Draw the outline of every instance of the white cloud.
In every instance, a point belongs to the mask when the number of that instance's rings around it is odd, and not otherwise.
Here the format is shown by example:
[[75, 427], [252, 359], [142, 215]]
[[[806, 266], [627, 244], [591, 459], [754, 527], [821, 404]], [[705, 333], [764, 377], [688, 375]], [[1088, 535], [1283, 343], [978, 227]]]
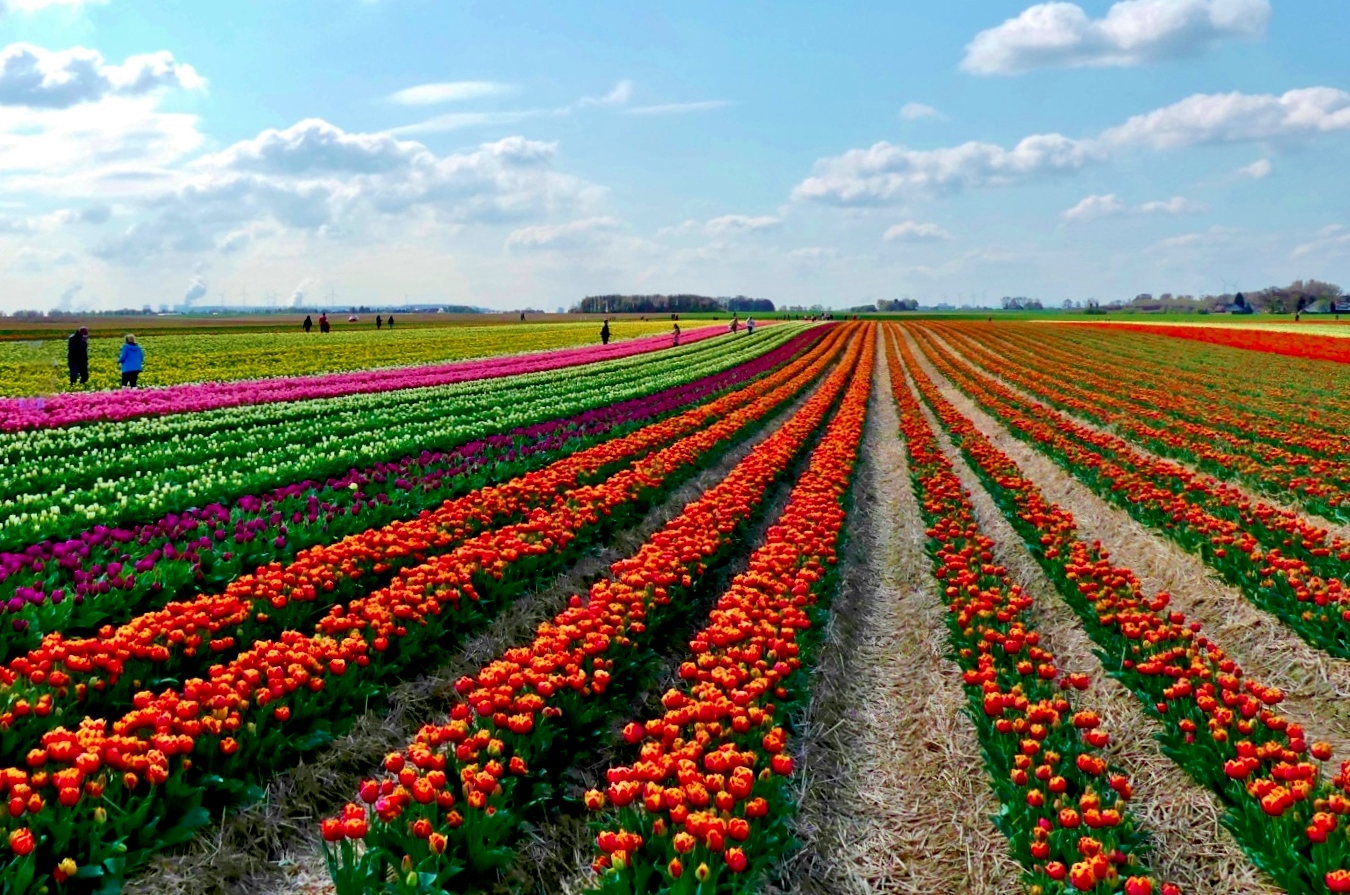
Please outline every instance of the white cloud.
[[1090, 195], [1071, 208], [1061, 213], [1061, 217], [1066, 220], [1084, 222], [1125, 215], [1140, 215], [1161, 214], [1173, 216], [1200, 213], [1208, 210], [1208, 205], [1178, 196], [1167, 200], [1149, 201], [1133, 207], [1126, 204], [1115, 194]]
[[515, 92], [515, 88], [509, 84], [487, 81], [455, 81], [424, 84], [400, 90], [390, 95], [389, 100], [397, 104], [409, 106], [430, 105], [506, 95]]
[[1335, 224], [1323, 228], [1316, 234], [1316, 238], [1295, 248], [1292, 254], [1294, 258], [1301, 258], [1313, 255], [1337, 255], [1350, 253], [1350, 230], [1343, 225]]
[[959, 192], [966, 189], [1022, 184], [1045, 177], [1073, 173], [1100, 158], [1100, 152], [1092, 142], [1071, 139], [1058, 134], [1028, 136], [1011, 149], [988, 143], [969, 142], [955, 147], [932, 150], [915, 150], [885, 142], [816, 162], [816, 174], [796, 186], [793, 197], [844, 206], [882, 205], [897, 202], [911, 196]]
[[128, 263], [171, 252], [235, 251], [251, 240], [290, 231], [331, 238], [348, 238], [390, 215], [406, 223], [428, 216], [443, 224], [512, 222], [584, 206], [598, 195], [596, 187], [550, 169], [557, 145], [512, 136], [469, 152], [439, 156], [421, 144], [381, 134], [348, 133], [324, 121], [310, 118], [282, 131], [268, 131], [196, 162], [193, 176], [165, 194], [145, 200], [142, 216], [120, 234], [95, 246], [92, 253], [108, 261]]
[[936, 119], [946, 119], [944, 115], [932, 106], [923, 103], [909, 102], [902, 107], [899, 114], [902, 119], [911, 121], [931, 118]]
[[97, 101], [109, 96], [136, 96], [171, 87], [193, 90], [201, 90], [206, 84], [191, 65], [176, 62], [171, 53], [165, 51], [128, 57], [121, 65], [106, 63], [102, 54], [95, 50], [78, 47], [62, 51], [53, 51], [27, 44], [12, 44], [0, 51], [0, 105], [52, 109], [59, 109]]
[[883, 240], [887, 242], [930, 242], [954, 239], [953, 235], [935, 223], [923, 223], [910, 220], [894, 225], [888, 228], [883, 235]]
[[541, 109], [527, 109], [490, 112], [474, 112], [450, 113], [412, 124], [391, 128], [388, 133], [401, 136], [442, 133], [474, 127], [512, 125], [532, 119], [568, 114], [568, 109], [549, 110]]
[[1205, 213], [1209, 208], [1207, 204], [1178, 196], [1167, 200], [1146, 202], [1138, 207], [1137, 212], [1143, 214], [1161, 214], [1175, 216]]
[[728, 100], [708, 100], [691, 102], [663, 104], [629, 108], [623, 110], [624, 114], [648, 116], [682, 114], [720, 109], [735, 105], [734, 101]]
[[103, 198], [123, 194], [140, 196], [165, 186], [170, 175], [167, 169], [201, 147], [203, 140], [196, 115], [158, 111], [159, 98], [152, 96], [107, 97], [100, 101], [67, 108], [0, 107], [0, 188], [11, 194], [26, 192]]
[[197, 166], [274, 175], [373, 174], [405, 168], [419, 157], [429, 155], [429, 151], [419, 143], [399, 140], [388, 134], [349, 133], [321, 119], [305, 119], [284, 130], [268, 129], [251, 139], [239, 142], [221, 152], [198, 161]]
[[1332, 132], [1350, 130], [1350, 93], [1329, 87], [1314, 87], [1289, 91], [1279, 96], [1235, 93], [1192, 96], [1174, 104], [1133, 118], [1103, 134], [1103, 141], [1117, 145], [1138, 145], [1159, 149], [1166, 149], [1205, 144], [1290, 141]]
[[579, 248], [604, 241], [609, 235], [620, 228], [621, 224], [616, 218], [605, 216], [577, 220], [559, 225], [535, 225], [514, 230], [507, 237], [506, 246], [527, 249], [546, 249], [555, 250]]
[[1090, 195], [1071, 208], [1061, 213], [1061, 217], [1067, 220], [1089, 221], [1123, 214], [1126, 210], [1125, 204], [1114, 194], [1104, 194], [1102, 195]]
[[577, 104], [582, 107], [595, 106], [625, 106], [631, 99], [634, 85], [632, 81], [626, 79], [618, 82], [612, 90], [602, 97], [584, 97]]
[[719, 217], [709, 220], [704, 226], [704, 231], [710, 235], [723, 235], [735, 233], [756, 232], [774, 229], [781, 225], [781, 219], [773, 216], [749, 216], [732, 214]]
[[1240, 168], [1236, 171], [1240, 176], [1255, 180], [1263, 179], [1269, 176], [1273, 171], [1273, 164], [1267, 159], [1261, 159], [1251, 164]]
[[1076, 3], [1052, 2], [1035, 5], [997, 27], [980, 32], [969, 45], [961, 69], [981, 75], [1005, 75], [1052, 67], [1136, 66], [1165, 60], [1198, 56], [1223, 40], [1261, 38], [1272, 14], [1269, 0], [1125, 0], [1112, 5], [1104, 18], [1094, 20]]
[[1194, 232], [1164, 239], [1156, 243], [1150, 248], [1165, 252], [1178, 249], [1193, 250], [1199, 248], [1208, 248], [1224, 246], [1231, 244], [1240, 231], [1235, 228], [1217, 225], [1211, 227], [1204, 231]]

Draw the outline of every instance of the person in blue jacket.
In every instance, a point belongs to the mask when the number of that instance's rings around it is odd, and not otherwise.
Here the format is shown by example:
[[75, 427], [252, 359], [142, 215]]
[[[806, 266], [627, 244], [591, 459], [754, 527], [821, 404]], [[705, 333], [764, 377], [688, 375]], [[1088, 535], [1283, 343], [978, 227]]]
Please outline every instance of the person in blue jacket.
[[128, 334], [121, 349], [119, 360], [122, 376], [122, 386], [136, 388], [138, 377], [143, 368], [144, 354], [142, 347], [138, 344], [134, 335]]

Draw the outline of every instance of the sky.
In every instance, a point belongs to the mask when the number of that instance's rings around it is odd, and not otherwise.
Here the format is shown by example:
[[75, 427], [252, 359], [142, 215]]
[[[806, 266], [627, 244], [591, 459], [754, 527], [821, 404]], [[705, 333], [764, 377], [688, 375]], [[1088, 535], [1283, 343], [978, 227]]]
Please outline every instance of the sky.
[[0, 311], [218, 305], [264, 307], [430, 303], [555, 310], [595, 293], [689, 293], [767, 297], [779, 303], [844, 307], [904, 296], [926, 303], [995, 304], [1006, 294], [1059, 302], [1252, 290], [1308, 276], [1350, 285], [1350, 5], [1342, 0], [1124, 0], [1120, 2], [706, 2], [654, 3], [494, 0], [0, 0]]

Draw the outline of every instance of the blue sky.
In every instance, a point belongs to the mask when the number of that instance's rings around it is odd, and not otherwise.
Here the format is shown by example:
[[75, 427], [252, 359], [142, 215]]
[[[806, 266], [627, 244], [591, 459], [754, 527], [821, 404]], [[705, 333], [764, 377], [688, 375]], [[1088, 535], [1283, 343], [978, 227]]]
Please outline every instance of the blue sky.
[[701, 292], [840, 306], [902, 296], [961, 304], [1029, 294], [1045, 301], [1252, 289], [1302, 276], [1350, 282], [1350, 65], [1346, 65], [1350, 6], [1340, 0], [1139, 0], [1069, 3], [631, 3], [413, 0], [102, 0], [0, 0], [0, 309], [214, 303], [276, 304], [436, 302], [553, 309], [598, 292]]

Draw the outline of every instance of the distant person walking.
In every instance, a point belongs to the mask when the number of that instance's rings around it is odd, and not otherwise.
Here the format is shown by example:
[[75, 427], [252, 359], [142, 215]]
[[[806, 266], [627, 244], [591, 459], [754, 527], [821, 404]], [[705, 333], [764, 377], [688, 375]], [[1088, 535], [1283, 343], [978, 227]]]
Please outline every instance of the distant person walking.
[[729, 326], [730, 333], [734, 334], [739, 330], [739, 324], [738, 315], [734, 315]]
[[680, 338], [680, 328], [677, 323], [673, 323], [673, 347], [678, 347]]
[[520, 320], [521, 322], [525, 322], [526, 318], [526, 314], [522, 311], [520, 314]]
[[383, 325], [383, 320], [381, 315], [377, 314], [376, 321], [375, 320], [377, 330], [381, 329]]
[[313, 327], [313, 322], [310, 316], [307, 314], [302, 324], [302, 328], [305, 333], [310, 333]]
[[603, 324], [600, 334], [602, 345], [607, 345], [609, 342], [611, 334], [608, 320], [606, 319]]
[[392, 329], [394, 326], [394, 318], [392, 314], [388, 318], [387, 322], [388, 328]]
[[137, 388], [139, 374], [143, 370], [144, 356], [143, 348], [137, 343], [136, 337], [132, 334], [128, 334], [125, 338], [119, 357], [119, 362], [121, 369], [121, 381], [122, 387]]
[[747, 334], [752, 336], [756, 325], [756, 324], [752, 316], [751, 318], [747, 318], [746, 324]]
[[88, 327], [80, 327], [67, 339], [68, 347], [67, 355], [70, 381], [72, 386], [78, 381], [82, 384], [88, 384]]
[[327, 317], [326, 312], [320, 314], [320, 317], [318, 322], [321, 333], [327, 333], [331, 331], [331, 326]]

